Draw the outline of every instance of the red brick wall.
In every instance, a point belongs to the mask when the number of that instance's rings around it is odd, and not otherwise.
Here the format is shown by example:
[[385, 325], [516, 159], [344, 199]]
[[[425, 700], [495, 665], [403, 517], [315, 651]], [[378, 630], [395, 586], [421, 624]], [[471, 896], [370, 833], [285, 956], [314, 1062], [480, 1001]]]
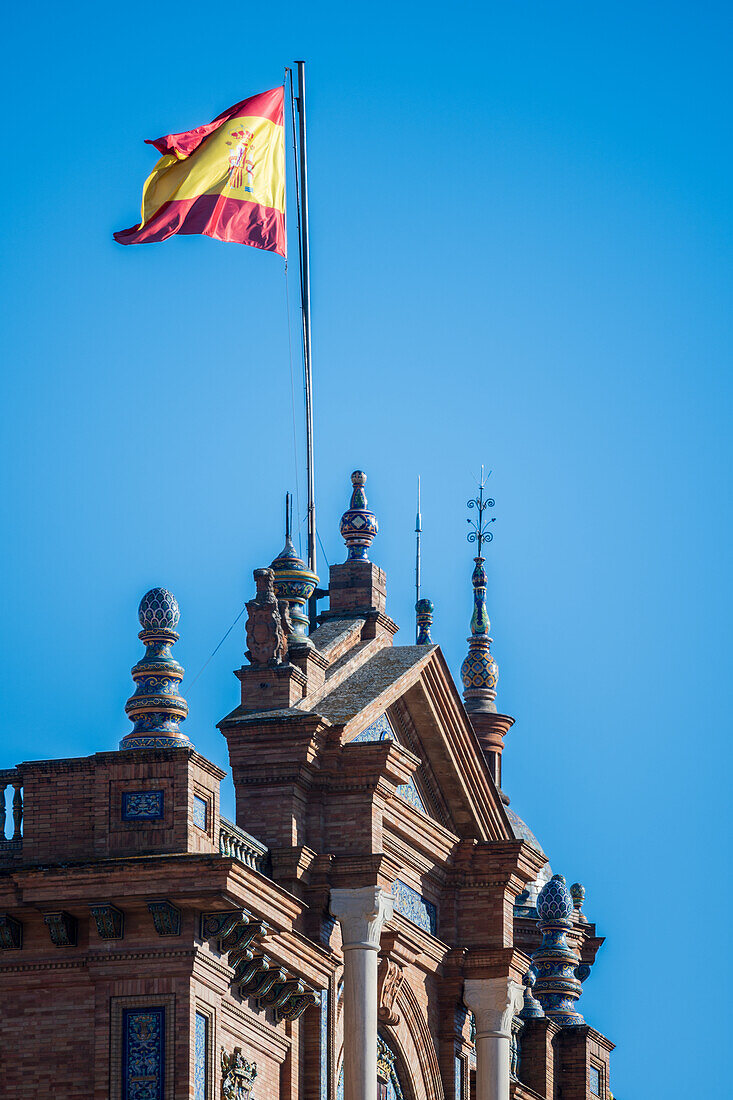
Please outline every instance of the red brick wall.
[[[47, 862], [77, 860], [153, 852], [218, 852], [219, 785], [222, 772], [189, 750], [167, 751], [129, 750], [125, 752], [103, 753], [87, 758], [21, 764], [24, 805], [23, 832], [23, 862]], [[164, 794], [164, 817], [158, 821], [123, 821], [121, 807], [123, 791], [163, 790]], [[205, 832], [193, 825], [193, 791], [205, 798], [210, 804], [209, 826]]]

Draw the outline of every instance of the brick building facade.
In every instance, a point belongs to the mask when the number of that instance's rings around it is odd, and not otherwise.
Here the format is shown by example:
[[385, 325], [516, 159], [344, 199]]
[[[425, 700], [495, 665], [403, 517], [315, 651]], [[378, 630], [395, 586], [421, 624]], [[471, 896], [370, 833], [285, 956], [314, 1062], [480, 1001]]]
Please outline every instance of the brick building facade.
[[473, 576], [474, 611], [461, 696], [438, 646], [430, 641], [431, 604], [421, 600], [419, 644], [393, 645], [396, 626], [387, 613], [385, 574], [367, 558], [378, 525], [364, 498], [364, 475], [356, 473], [351, 504], [340, 523], [349, 557], [330, 571], [329, 607], [309, 637], [304, 606], [317, 581], [298, 558], [290, 540], [269, 569], [255, 571], [257, 594], [248, 604], [247, 661], [239, 671], [240, 703], [220, 722], [236, 791], [236, 825], [221, 818], [219, 787], [225, 772], [199, 755], [179, 728], [187, 709], [179, 688], [183, 670], [172, 655], [178, 604], [163, 588], [148, 593], [139, 607], [145, 654], [132, 671], [137, 688], [126, 707], [134, 728], [118, 749], [84, 758], [25, 762], [1, 774], [4, 840], [0, 840], [0, 1096], [10, 1098], [49, 1096], [63, 1100], [338, 1100], [586, 1100], [609, 1097], [609, 1040], [583, 1021], [576, 1003], [602, 941], [582, 911], [583, 888], [551, 875], [543, 849], [500, 791], [504, 736], [514, 720], [496, 711], [496, 666], [491, 655], [481, 543]]

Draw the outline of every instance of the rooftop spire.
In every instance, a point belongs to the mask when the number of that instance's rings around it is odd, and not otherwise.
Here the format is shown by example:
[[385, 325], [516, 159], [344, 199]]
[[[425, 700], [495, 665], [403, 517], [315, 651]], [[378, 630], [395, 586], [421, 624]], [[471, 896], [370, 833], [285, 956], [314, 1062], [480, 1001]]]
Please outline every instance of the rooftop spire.
[[484, 544], [493, 540], [490, 526], [495, 519], [486, 515], [487, 510], [495, 506], [494, 500], [485, 494], [487, 476], [482, 465], [477, 496], [468, 502], [468, 509], [475, 509], [475, 519], [468, 517], [470, 528], [467, 541], [477, 544], [478, 551], [472, 576], [473, 593], [474, 597], [468, 653], [461, 668], [464, 690], [465, 707], [486, 759], [492, 776], [498, 788], [502, 786], [502, 758], [505, 736], [514, 721], [510, 716], [497, 713], [495, 702], [498, 676], [498, 669], [491, 652], [490, 623], [486, 605], [486, 591], [487, 581], [482, 552]]
[[281, 552], [273, 561], [271, 567], [274, 574], [274, 589], [276, 597], [285, 601], [290, 609], [291, 631], [288, 637], [288, 648], [309, 647], [313, 645], [308, 635], [309, 620], [305, 608], [306, 603], [314, 591], [319, 579], [315, 573], [308, 569], [296, 551], [291, 537], [292, 515], [292, 496], [288, 491], [285, 501], [285, 544]]
[[492, 541], [493, 535], [489, 528], [495, 517], [488, 518], [485, 514], [487, 509], [495, 507], [495, 500], [484, 495], [487, 476], [482, 465], [478, 495], [467, 502], [468, 509], [476, 509], [476, 518], [469, 517], [467, 521], [471, 528], [467, 536], [469, 543], [476, 543], [478, 551], [472, 576], [474, 595], [473, 612], [470, 625], [469, 650], [461, 668], [461, 674], [464, 685], [464, 698], [467, 712], [495, 712], [496, 687], [498, 678], [498, 669], [490, 650], [490, 622], [486, 605], [486, 592], [487, 580], [482, 553], [483, 543]]
[[132, 670], [132, 676], [137, 688], [124, 707], [134, 729], [120, 741], [120, 749], [185, 747], [192, 748], [191, 741], [180, 731], [179, 724], [188, 715], [188, 705], [177, 692], [185, 670], [171, 655], [171, 646], [180, 638], [174, 629], [180, 618], [179, 606], [174, 596], [165, 588], [154, 588], [146, 593], [139, 605], [138, 616], [143, 629], [138, 635], [146, 648], [145, 654]]

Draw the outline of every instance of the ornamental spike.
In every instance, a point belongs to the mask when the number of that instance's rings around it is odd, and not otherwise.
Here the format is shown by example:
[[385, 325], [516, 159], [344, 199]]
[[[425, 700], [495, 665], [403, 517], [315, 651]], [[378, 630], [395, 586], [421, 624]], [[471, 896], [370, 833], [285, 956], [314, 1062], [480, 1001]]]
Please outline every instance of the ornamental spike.
[[486, 510], [495, 506], [495, 500], [484, 495], [487, 476], [482, 465], [478, 495], [467, 502], [468, 509], [476, 509], [475, 519], [469, 517], [467, 521], [471, 528], [467, 536], [468, 542], [477, 544], [478, 554], [474, 559], [475, 565], [472, 575], [473, 596], [473, 611], [470, 625], [469, 650], [461, 668], [466, 709], [470, 712], [496, 712], [495, 700], [498, 677], [498, 668], [491, 652], [490, 622], [486, 604], [487, 577], [484, 567], [485, 559], [482, 555], [483, 544], [494, 540], [489, 525], [495, 521], [495, 517], [486, 517]]

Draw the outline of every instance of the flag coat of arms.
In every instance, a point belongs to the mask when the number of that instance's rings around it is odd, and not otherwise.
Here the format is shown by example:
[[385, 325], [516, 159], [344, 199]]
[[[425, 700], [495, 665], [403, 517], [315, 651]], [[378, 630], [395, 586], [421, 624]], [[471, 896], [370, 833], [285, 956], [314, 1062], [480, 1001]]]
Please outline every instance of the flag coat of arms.
[[168, 135], [148, 142], [163, 154], [144, 185], [140, 225], [113, 235], [120, 244], [156, 243], [176, 234], [202, 234], [227, 242], [246, 244], [286, 256], [284, 133], [284, 88], [280, 86], [242, 101], [220, 115], [210, 123], [184, 133]]

